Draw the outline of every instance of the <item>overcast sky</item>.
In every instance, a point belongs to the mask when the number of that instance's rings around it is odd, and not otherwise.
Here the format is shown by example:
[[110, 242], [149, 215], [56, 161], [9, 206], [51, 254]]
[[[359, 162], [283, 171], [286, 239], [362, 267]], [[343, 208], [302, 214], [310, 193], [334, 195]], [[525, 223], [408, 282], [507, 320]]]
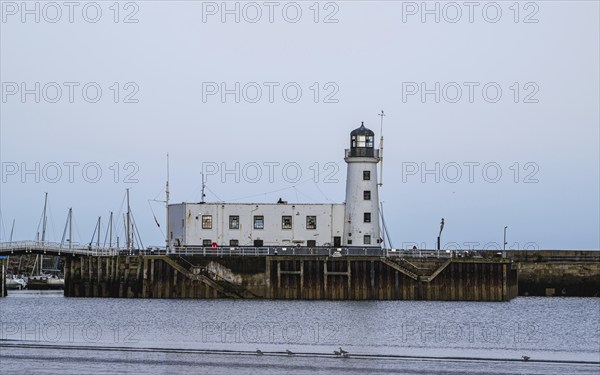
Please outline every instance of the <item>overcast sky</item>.
[[60, 242], [68, 208], [73, 207], [76, 231], [74, 241], [89, 243], [98, 216], [103, 216], [102, 242], [109, 212], [113, 210], [121, 239], [124, 189], [130, 188], [133, 212], [145, 245], [164, 245], [164, 192], [167, 151], [170, 155], [171, 202], [199, 201], [203, 167], [206, 172], [206, 200], [233, 202], [308, 202], [337, 203], [344, 202], [346, 166], [343, 159], [351, 131], [363, 122], [380, 136], [380, 110], [385, 110], [383, 184], [381, 191], [386, 223], [395, 247], [434, 247], [441, 217], [446, 223], [442, 236], [443, 247], [501, 246], [506, 225], [508, 248], [600, 249], [599, 152], [599, 6], [597, 1], [482, 2], [426, 2], [381, 1], [297, 2], [228, 2], [224, 10], [222, 2], [178, 1], [96, 2], [56, 3], [38, 2], [2, 2], [1, 43], [1, 239], [7, 240], [15, 219], [14, 240], [35, 239], [46, 191], [50, 202], [48, 238]]

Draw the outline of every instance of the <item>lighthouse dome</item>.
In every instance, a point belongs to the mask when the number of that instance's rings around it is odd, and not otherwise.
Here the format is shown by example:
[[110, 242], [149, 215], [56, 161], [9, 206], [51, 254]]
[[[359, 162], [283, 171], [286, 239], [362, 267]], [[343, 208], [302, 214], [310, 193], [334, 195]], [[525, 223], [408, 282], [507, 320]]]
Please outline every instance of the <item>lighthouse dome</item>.
[[351, 137], [360, 135], [363, 136], [374, 136], [374, 132], [364, 126], [364, 122], [362, 122], [360, 127], [356, 129], [351, 132]]
[[364, 121], [360, 127], [354, 130], [350, 134], [350, 157], [374, 157], [374, 132], [364, 126]]

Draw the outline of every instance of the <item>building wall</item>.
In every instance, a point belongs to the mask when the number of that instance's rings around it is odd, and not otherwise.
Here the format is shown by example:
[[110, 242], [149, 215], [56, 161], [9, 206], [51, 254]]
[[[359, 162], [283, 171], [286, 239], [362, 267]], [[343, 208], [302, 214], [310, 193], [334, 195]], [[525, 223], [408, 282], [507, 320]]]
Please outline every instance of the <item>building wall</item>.
[[[308, 240], [315, 240], [315, 246], [333, 246], [335, 237], [343, 237], [344, 204], [259, 204], [183, 203], [175, 205], [170, 205], [169, 221], [171, 226], [170, 230], [173, 234], [173, 244], [189, 246], [210, 246], [209, 242], [215, 242], [219, 246], [232, 246], [230, 240], [238, 240], [238, 246], [255, 246], [255, 240], [262, 240], [264, 246], [309, 246]], [[282, 229], [282, 216], [291, 216], [292, 224], [291, 229]], [[264, 229], [255, 229], [253, 219], [258, 216], [263, 216]], [[239, 227], [235, 229], [230, 229], [230, 216], [239, 216]], [[307, 228], [307, 216], [316, 216], [316, 229]], [[206, 223], [203, 229], [203, 218]], [[210, 217], [210, 225], [206, 222]]]
[[169, 211], [168, 216], [169, 226], [168, 230], [170, 233], [169, 239], [171, 245], [175, 244], [177, 239], [179, 239], [181, 243], [185, 243], [185, 228], [182, 224], [182, 220], [184, 220], [185, 216], [185, 203], [180, 204], [173, 204], [169, 205]]

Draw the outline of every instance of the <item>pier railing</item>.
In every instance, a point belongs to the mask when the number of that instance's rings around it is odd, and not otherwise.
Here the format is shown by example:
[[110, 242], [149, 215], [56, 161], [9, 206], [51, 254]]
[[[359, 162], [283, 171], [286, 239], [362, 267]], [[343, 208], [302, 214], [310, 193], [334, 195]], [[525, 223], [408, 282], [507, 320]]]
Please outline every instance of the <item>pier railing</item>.
[[443, 251], [431, 250], [409, 251], [392, 249], [374, 248], [342, 248], [320, 247], [192, 247], [188, 246], [186, 247], [172, 248], [167, 254], [195, 256], [270, 256], [280, 255], [291, 256], [295, 255], [308, 256], [372, 256], [396, 257], [403, 258], [428, 258], [445, 259], [457, 255], [455, 254]]
[[338, 247], [287, 247], [283, 246], [275, 247], [196, 247], [192, 246], [164, 248], [152, 247], [145, 249], [128, 249], [108, 247], [101, 247], [90, 244], [51, 242], [47, 241], [25, 240], [25, 241], [0, 242], [0, 254], [6, 255], [34, 253], [38, 254], [59, 255], [70, 254], [74, 255], [95, 256], [130, 255], [167, 255], [212, 256], [272, 256], [279, 255], [292, 256], [296, 255], [303, 256], [329, 256], [333, 257], [344, 256], [377, 256], [411, 258], [450, 258], [452, 254], [444, 251], [428, 250], [403, 250], [376, 248], [362, 248], [354, 247], [348, 248]]
[[516, 251], [464, 250], [453, 251], [445, 250], [397, 249], [347, 247], [313, 247], [283, 246], [257, 247], [209, 247], [193, 246], [164, 248], [154, 247], [143, 249], [127, 249], [112, 247], [101, 247], [90, 244], [49, 242], [45, 241], [28, 240], [24, 241], [0, 242], [0, 255], [38, 254], [57, 255], [105, 256], [124, 255], [176, 255], [199, 256], [274, 256], [278, 255], [287, 256], [328, 256], [332, 257], [349, 256], [373, 256], [394, 258], [411, 259], [486, 258], [510, 258], [517, 262], [576, 262], [587, 263], [600, 261], [600, 251], [539, 250], [535, 251]]

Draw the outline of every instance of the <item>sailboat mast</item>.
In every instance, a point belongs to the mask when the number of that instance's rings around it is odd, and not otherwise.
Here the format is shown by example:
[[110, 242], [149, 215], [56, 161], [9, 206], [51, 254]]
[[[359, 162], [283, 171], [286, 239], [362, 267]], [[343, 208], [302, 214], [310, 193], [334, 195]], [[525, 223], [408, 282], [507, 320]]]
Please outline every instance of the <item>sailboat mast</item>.
[[113, 213], [111, 210], [109, 218], [109, 248], [112, 248], [113, 226]]
[[9, 242], [12, 242], [13, 238], [14, 229], [15, 223], [15, 219], [13, 219], [10, 235], [9, 240]]
[[47, 221], [46, 211], [47, 209], [47, 202], [48, 194], [46, 191], [45, 196], [45, 200], [43, 212], [42, 225], [42, 234], [41, 241], [44, 242], [45, 242], [46, 227]]
[[68, 218], [69, 224], [69, 249], [73, 248], [72, 247], [72, 208], [69, 208]]
[[97, 241], [97, 248], [101, 247], [100, 246], [100, 241], [101, 223], [101, 215], [98, 219], [97, 226], [98, 226]]
[[130, 230], [131, 226], [130, 215], [130, 206], [129, 193], [129, 189], [126, 189], [127, 200], [127, 204], [126, 225], [126, 235], [127, 237], [126, 242], [126, 246], [127, 250], [131, 250], [131, 237]]

